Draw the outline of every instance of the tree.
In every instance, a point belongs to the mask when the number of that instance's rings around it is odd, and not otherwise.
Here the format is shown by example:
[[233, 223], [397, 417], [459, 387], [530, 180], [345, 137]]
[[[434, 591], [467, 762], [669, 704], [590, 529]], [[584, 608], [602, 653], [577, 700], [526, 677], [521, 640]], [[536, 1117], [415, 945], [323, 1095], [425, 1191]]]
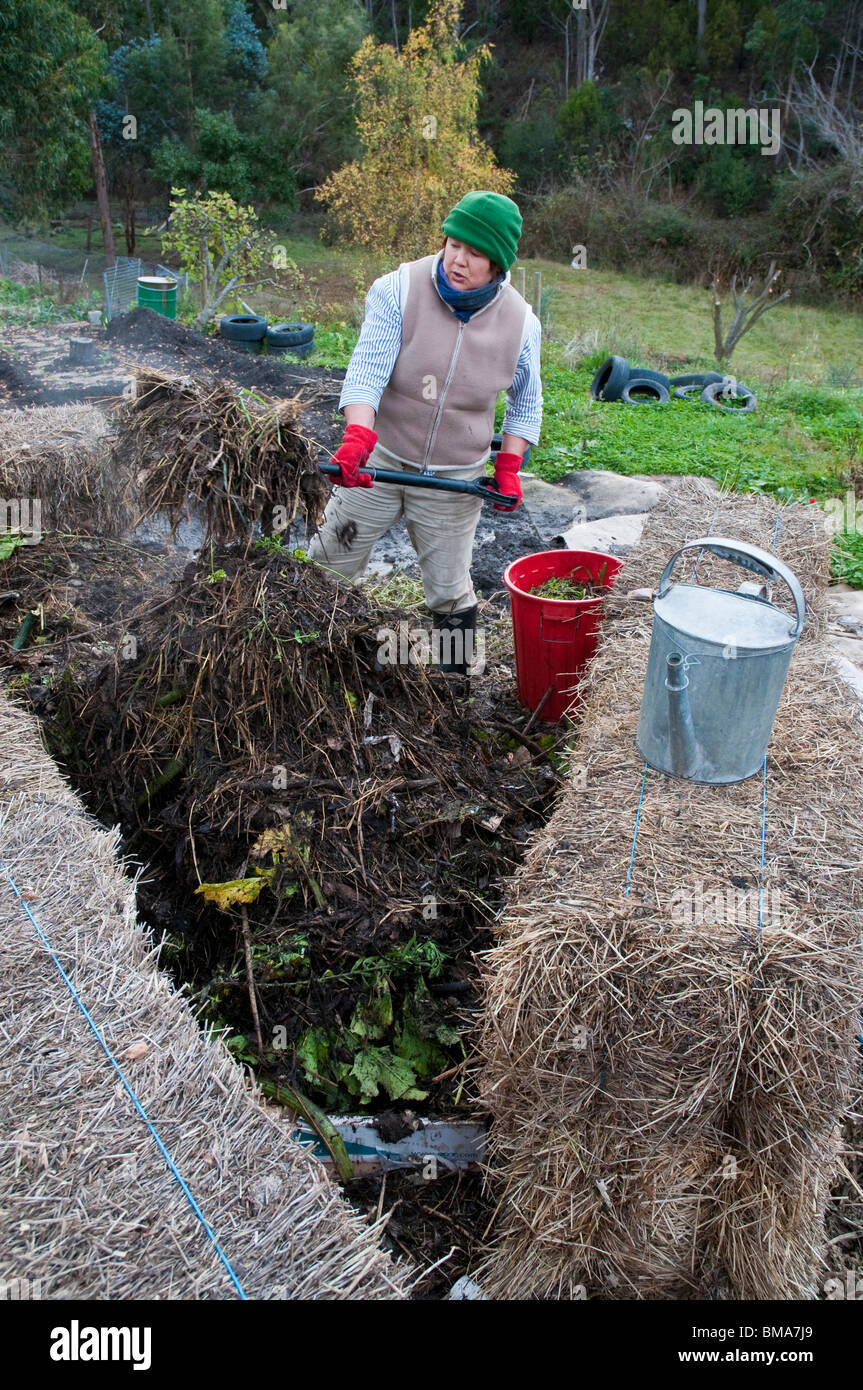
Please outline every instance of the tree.
[[272, 185], [276, 176], [284, 182], [287, 173], [296, 185], [319, 185], [333, 169], [351, 160], [358, 151], [352, 104], [346, 97], [350, 62], [368, 32], [368, 19], [354, 0], [293, 0], [290, 15], [283, 19], [267, 47], [268, 73], [266, 85], [255, 106], [258, 128], [266, 133], [269, 172], [262, 170], [260, 187], [265, 196], [280, 198], [279, 190]]
[[752, 277], [746, 278], [738, 290], [738, 274], [734, 273], [731, 288], [735, 311], [727, 332], [723, 333], [721, 294], [718, 279], [715, 275], [712, 282], [713, 305], [714, 347], [716, 362], [721, 366], [727, 365], [737, 343], [754, 325], [763, 314], [790, 296], [790, 289], [778, 295], [775, 290], [782, 271], [777, 270], [775, 261], [771, 261], [763, 286], [750, 301], [747, 298], [752, 288]]
[[3, 150], [0, 171], [0, 198], [13, 218], [44, 215], [61, 208], [87, 188], [91, 177], [90, 108], [103, 82], [104, 46], [85, 22], [64, 4], [46, 0], [4, 0], [0, 10], [0, 141]]
[[241, 292], [273, 281], [273, 277], [264, 273], [274, 262], [273, 249], [265, 240], [252, 207], [239, 205], [226, 193], [212, 192], [203, 197], [187, 197], [184, 188], [172, 188], [172, 202], [168, 228], [162, 235], [162, 251], [173, 251], [180, 257], [182, 269], [200, 286], [202, 308], [194, 321], [194, 328], [203, 329], [208, 325], [229, 296], [238, 297]]
[[388, 254], [410, 257], [427, 253], [439, 239], [441, 223], [455, 202], [473, 187], [508, 194], [514, 183], [514, 175], [498, 167], [491, 151], [479, 140], [476, 129], [480, 67], [491, 55], [486, 45], [466, 58], [454, 32], [461, 15], [462, 0], [436, 0], [424, 25], [414, 29], [398, 55], [390, 45], [379, 45], [367, 37], [351, 63], [358, 104], [357, 122], [363, 153], [361, 159], [334, 172], [316, 196], [328, 206], [333, 219], [353, 241]]
[[115, 189], [119, 189], [123, 200], [127, 255], [134, 255], [136, 243], [135, 206], [139, 182], [149, 177], [160, 141], [175, 135], [179, 118], [173, 97], [184, 80], [179, 51], [169, 35], [164, 40], [155, 34], [149, 38], [136, 38], [114, 50], [107, 61], [111, 85], [109, 95], [95, 104], [105, 148], [108, 167]]
[[114, 265], [116, 259], [102, 148], [100, 133], [95, 109], [91, 107], [88, 120], [90, 133], [93, 173], [97, 196], [105, 257], [109, 266]]
[[610, 9], [610, 0], [585, 0], [585, 4], [577, 10], [576, 81], [578, 85], [586, 81], [595, 81], [599, 50], [608, 20]]
[[165, 139], [156, 152], [153, 161], [153, 169], [157, 176], [172, 184], [181, 183], [194, 186], [201, 191], [223, 191], [240, 201], [250, 201], [260, 188], [255, 169], [256, 162], [263, 159], [259, 140], [240, 131], [231, 112], [214, 112], [197, 107], [192, 141], [187, 142]]

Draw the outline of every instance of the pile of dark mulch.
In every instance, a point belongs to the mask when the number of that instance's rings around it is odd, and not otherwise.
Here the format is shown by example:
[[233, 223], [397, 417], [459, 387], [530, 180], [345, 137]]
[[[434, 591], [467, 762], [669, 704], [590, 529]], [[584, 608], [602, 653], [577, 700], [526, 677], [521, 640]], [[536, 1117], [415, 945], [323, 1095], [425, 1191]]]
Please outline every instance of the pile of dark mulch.
[[215, 335], [203, 334], [192, 328], [163, 316], [148, 308], [137, 307], [126, 313], [113, 318], [105, 330], [105, 338], [114, 351], [126, 348], [135, 349], [135, 361], [160, 363], [173, 370], [192, 369], [232, 380], [251, 389], [260, 389], [275, 395], [295, 394], [298, 385], [305, 384], [317, 388], [324, 379], [330, 381], [336, 391], [344, 377], [344, 369], [307, 367], [275, 357], [239, 352]]
[[[51, 532], [36, 546], [21, 546], [0, 564], [0, 673], [10, 680], [15, 691], [26, 689], [37, 713], [57, 699], [52, 690], [78, 669], [91, 670], [119, 652], [128, 629], [161, 604], [183, 569], [183, 558], [169, 552], [153, 554], [112, 538], [96, 536], [62, 536]], [[26, 622], [29, 630], [21, 648], [14, 651], [12, 644]]]
[[387, 1219], [381, 1242], [395, 1257], [408, 1256], [418, 1270], [427, 1272], [418, 1281], [412, 1295], [415, 1300], [435, 1301], [447, 1298], [455, 1282], [475, 1270], [484, 1251], [483, 1234], [494, 1217], [494, 1205], [478, 1172], [460, 1170], [440, 1175], [435, 1181], [426, 1182], [419, 1173], [395, 1171], [360, 1178], [346, 1184], [344, 1190], [349, 1201], [374, 1219], [379, 1213]]
[[[150, 870], [138, 893], [143, 917], [173, 941], [166, 963], [195, 993], [207, 1019], [234, 1027], [262, 1075], [284, 1081], [337, 1107], [340, 1087], [307, 1050], [312, 1033], [337, 1067], [337, 1037], [350, 1027], [353, 1058], [361, 1025], [378, 1063], [405, 1041], [402, 1009], [409, 995], [415, 1026], [440, 1062], [441, 1084], [422, 1080], [431, 1105], [445, 1104], [461, 1086], [466, 1055], [459, 1040], [474, 1018], [473, 954], [489, 945], [502, 882], [518, 865], [526, 839], [545, 819], [559, 778], [545, 746], [504, 726], [510, 708], [497, 696], [482, 710], [457, 700], [446, 677], [417, 665], [381, 665], [379, 629], [413, 621], [403, 611], [380, 609], [357, 587], [340, 584], [270, 541], [206, 550], [168, 593], [110, 632], [110, 646], [80, 641], [78, 654], [34, 694], [50, 745], [99, 819], [124, 828], [124, 850]], [[380, 1102], [400, 1099], [398, 1080]], [[279, 1033], [282, 1050], [274, 1054], [268, 1042]], [[27, 648], [15, 660], [37, 660]], [[403, 1101], [417, 1098], [406, 1084]]]

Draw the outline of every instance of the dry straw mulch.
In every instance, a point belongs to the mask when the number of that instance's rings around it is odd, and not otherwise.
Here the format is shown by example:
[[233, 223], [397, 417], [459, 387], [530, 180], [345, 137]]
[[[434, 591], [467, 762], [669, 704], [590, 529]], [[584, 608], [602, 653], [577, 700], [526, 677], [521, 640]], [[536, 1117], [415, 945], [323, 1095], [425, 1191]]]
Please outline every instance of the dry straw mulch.
[[[584, 725], [572, 755], [573, 782], [528, 853], [486, 965], [483, 1092], [494, 1119], [489, 1170], [499, 1204], [490, 1249], [478, 1276], [489, 1295], [509, 1298], [792, 1299], [817, 1297], [836, 1258], [853, 1259], [853, 1241], [835, 1243], [825, 1260], [825, 1212], [832, 1183], [855, 1182], [852, 1155], [843, 1152], [842, 1122], [859, 1083], [858, 1024], [863, 988], [861, 849], [863, 842], [863, 757], [859, 708], [818, 635], [830, 544], [815, 510], [746, 497], [724, 497], [698, 483], [676, 485], [652, 516], [609, 601], [603, 640], [585, 689]], [[656, 586], [665, 561], [680, 544], [709, 530], [771, 548], [778, 517], [776, 552], [800, 577], [813, 611], [792, 663], [768, 752], [765, 888], [780, 895], [778, 912], [762, 923], [746, 909], [758, 901], [762, 822], [762, 777], [724, 788], [699, 786], [647, 772], [629, 895], [625, 896], [643, 766], [635, 741], [651, 628], [651, 607], [621, 598], [631, 588]], [[681, 893], [748, 890], [749, 900], [719, 923], [684, 924], [674, 906]], [[746, 573], [705, 555], [697, 578], [736, 587]]]
[[[173, 1157], [250, 1298], [387, 1298], [404, 1296], [406, 1275], [378, 1246], [378, 1233], [350, 1210], [320, 1164], [289, 1139], [288, 1124], [258, 1102], [220, 1042], [202, 1036], [187, 1003], [160, 972], [152, 942], [136, 920], [134, 883], [122, 873], [116, 857], [117, 835], [101, 829], [88, 817], [41, 747], [34, 719], [1, 696], [0, 729], [5, 762], [0, 775], [0, 856]], [[224, 1299], [238, 1297], [228, 1274], [70, 994], [3, 871], [0, 875], [0, 925], [3, 1067], [0, 1082], [0, 1182], [5, 1213], [0, 1233], [0, 1267], [3, 1277], [39, 1281], [43, 1299]]]
[[111, 458], [112, 433], [109, 419], [98, 408], [84, 404], [20, 409], [0, 412], [0, 497], [40, 499], [42, 531], [72, 532], [85, 531], [117, 536], [129, 520], [127, 489], [124, 473]]
[[190, 377], [144, 368], [136, 370], [136, 398], [123, 410], [115, 460], [133, 476], [144, 517], [165, 511], [175, 529], [191, 502], [199, 507], [206, 540], [229, 541], [250, 536], [257, 521], [267, 530], [283, 531], [298, 512], [313, 525], [321, 516], [330, 491], [317, 465], [315, 444], [301, 429], [302, 395], [278, 401], [206, 375]]

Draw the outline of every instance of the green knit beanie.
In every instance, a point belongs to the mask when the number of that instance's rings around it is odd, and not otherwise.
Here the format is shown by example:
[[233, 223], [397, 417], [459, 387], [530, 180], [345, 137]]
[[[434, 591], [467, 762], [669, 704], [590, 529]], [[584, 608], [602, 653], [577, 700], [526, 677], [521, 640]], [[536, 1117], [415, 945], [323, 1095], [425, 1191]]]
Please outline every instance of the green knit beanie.
[[481, 252], [507, 271], [517, 257], [518, 241], [522, 231], [522, 218], [515, 202], [506, 196], [488, 191], [473, 191], [466, 194], [452, 210], [442, 224], [443, 232]]

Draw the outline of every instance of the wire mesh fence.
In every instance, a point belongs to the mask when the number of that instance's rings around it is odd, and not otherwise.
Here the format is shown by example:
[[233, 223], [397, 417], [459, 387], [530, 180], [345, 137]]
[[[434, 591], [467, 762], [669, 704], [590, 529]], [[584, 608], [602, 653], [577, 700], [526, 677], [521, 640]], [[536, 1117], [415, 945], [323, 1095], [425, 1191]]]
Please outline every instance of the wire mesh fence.
[[9, 274], [25, 283], [61, 278], [66, 281], [76, 280], [83, 285], [87, 275], [94, 276], [102, 273], [106, 265], [106, 259], [103, 253], [86, 254], [76, 250], [60, 247], [50, 242], [31, 237], [13, 237], [5, 238], [0, 249], [0, 266], [4, 266], [4, 274]]
[[116, 315], [126, 312], [137, 303], [137, 281], [141, 275], [161, 275], [170, 277], [178, 282], [178, 297], [183, 295], [187, 286], [187, 276], [156, 263], [144, 262], [139, 258], [117, 257], [115, 264], [104, 272], [103, 277], [106, 301], [106, 314], [109, 321]]
[[108, 319], [133, 307], [137, 301], [137, 278], [142, 275], [167, 275], [178, 281], [178, 297], [187, 289], [187, 275], [141, 258], [118, 256], [111, 266], [103, 253], [88, 254], [33, 237], [9, 236], [0, 241], [0, 274], [24, 284], [38, 285], [65, 302], [98, 285], [101, 280], [104, 291]]

